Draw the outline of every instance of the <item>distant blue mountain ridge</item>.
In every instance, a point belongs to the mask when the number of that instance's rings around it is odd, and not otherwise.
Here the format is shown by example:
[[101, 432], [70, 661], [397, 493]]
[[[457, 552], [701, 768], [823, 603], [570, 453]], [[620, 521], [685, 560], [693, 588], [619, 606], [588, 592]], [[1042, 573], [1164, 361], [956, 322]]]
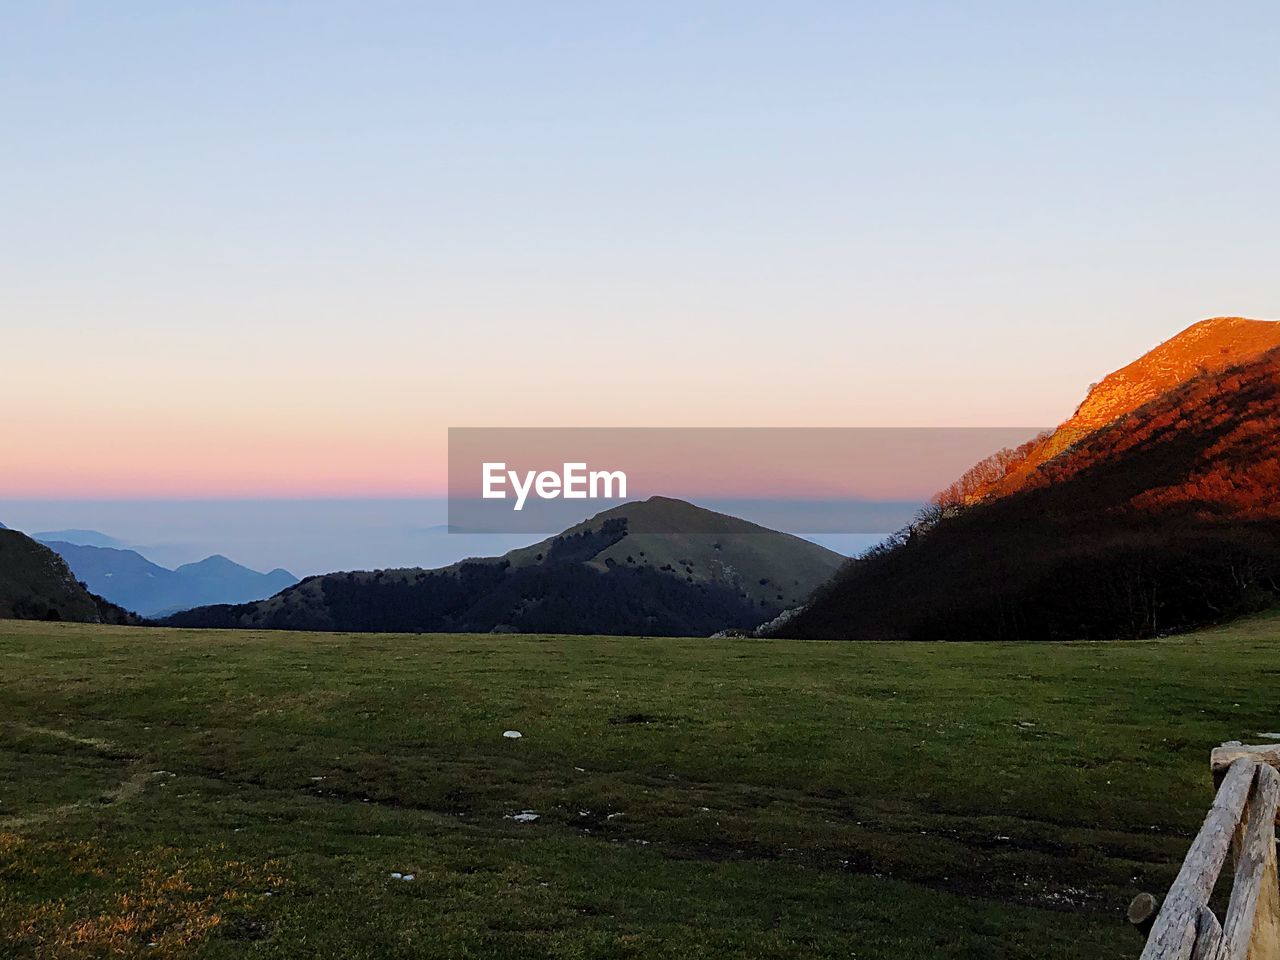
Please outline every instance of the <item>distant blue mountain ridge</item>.
[[34, 538], [62, 556], [76, 577], [84, 582], [92, 592], [145, 617], [158, 617], [199, 606], [228, 603], [240, 603], [264, 599], [298, 582], [290, 572], [278, 568], [266, 573], [256, 572], [218, 554], [171, 570], [156, 564], [115, 538], [90, 530], [65, 530], [37, 533]]
[[94, 530], [76, 529], [66, 529], [33, 533], [29, 535], [41, 542], [63, 542], [76, 545], [122, 549], [129, 549], [131, 545], [118, 539]]

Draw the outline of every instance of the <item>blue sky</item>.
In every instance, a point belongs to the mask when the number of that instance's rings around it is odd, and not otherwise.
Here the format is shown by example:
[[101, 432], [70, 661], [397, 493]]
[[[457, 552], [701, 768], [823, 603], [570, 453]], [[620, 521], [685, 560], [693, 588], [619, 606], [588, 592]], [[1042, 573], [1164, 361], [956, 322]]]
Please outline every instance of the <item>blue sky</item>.
[[9, 411], [40, 395], [39, 415], [14, 422], [0, 496], [420, 495], [438, 492], [448, 425], [995, 425], [1060, 422], [1093, 381], [1196, 320], [1216, 314], [1280, 317], [1274, 225], [1279, 221], [1280, 7], [1273, 3], [485, 3], [62, 3], [7, 4], [0, 12], [0, 175], [6, 183], [0, 262], [7, 370], [0, 402]]

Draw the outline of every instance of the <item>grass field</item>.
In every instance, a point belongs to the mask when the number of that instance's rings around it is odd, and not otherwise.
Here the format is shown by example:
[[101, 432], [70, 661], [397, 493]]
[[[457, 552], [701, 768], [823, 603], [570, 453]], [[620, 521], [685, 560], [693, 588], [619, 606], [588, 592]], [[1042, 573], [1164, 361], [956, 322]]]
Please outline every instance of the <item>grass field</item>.
[[1073, 645], [923, 645], [585, 638], [260, 634], [0, 622], [0, 957], [600, 958], [802, 957], [1133, 958], [1141, 946], [1121, 915], [1136, 890], [1164, 891], [1211, 798], [1207, 751], [1223, 739], [1252, 739], [1279, 726], [1280, 619], [1265, 618], [1173, 641]]

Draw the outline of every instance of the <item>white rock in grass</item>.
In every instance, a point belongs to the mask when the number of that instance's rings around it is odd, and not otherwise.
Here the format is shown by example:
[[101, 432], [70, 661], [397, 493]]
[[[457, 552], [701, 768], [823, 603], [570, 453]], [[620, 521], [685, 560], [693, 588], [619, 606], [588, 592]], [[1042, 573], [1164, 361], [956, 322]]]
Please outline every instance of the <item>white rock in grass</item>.
[[513, 739], [517, 739], [522, 738], [523, 734], [519, 731], [515, 730], [505, 730], [502, 735], [504, 738]]
[[406, 882], [412, 882], [415, 878], [415, 874], [405, 874], [402, 879]]
[[397, 880], [402, 879], [402, 874], [399, 872], [391, 872], [390, 877]]
[[512, 815], [508, 815], [504, 818], [509, 819], [514, 821], [523, 823], [535, 821], [540, 818], [538, 814], [530, 810], [526, 810]]

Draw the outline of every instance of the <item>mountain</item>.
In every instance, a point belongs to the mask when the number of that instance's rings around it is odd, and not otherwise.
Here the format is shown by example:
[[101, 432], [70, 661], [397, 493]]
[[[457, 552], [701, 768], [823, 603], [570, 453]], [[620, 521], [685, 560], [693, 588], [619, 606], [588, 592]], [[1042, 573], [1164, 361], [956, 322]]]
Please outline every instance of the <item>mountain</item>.
[[1265, 348], [1280, 335], [1280, 324], [1232, 320], [1201, 323], [1095, 387], [1076, 415], [1053, 435], [1064, 447], [1055, 454], [1047, 441], [975, 497], [976, 483], [961, 497], [955, 487], [941, 495], [933, 513], [845, 571], [775, 632], [795, 637], [953, 639], [1102, 639], [1149, 636], [1217, 621], [1272, 605], [1280, 596], [1280, 348]]
[[170, 570], [151, 562], [136, 551], [47, 540], [44, 544], [59, 554], [90, 589], [111, 600], [148, 617], [162, 616], [193, 607], [218, 603], [238, 603], [268, 597], [298, 580], [280, 568], [263, 575], [220, 556], [214, 556]]
[[137, 621], [127, 611], [92, 594], [73, 575], [65, 562], [52, 550], [19, 532], [4, 529], [0, 531], [0, 618], [55, 620], [97, 623], [127, 623]]
[[1037, 469], [1088, 436], [1198, 377], [1214, 375], [1248, 362], [1280, 346], [1280, 323], [1235, 317], [1219, 317], [1198, 322], [1130, 364], [1114, 372], [1092, 387], [1072, 417], [1053, 431], [1015, 450], [1001, 451], [974, 468], [941, 495], [944, 500], [960, 504], [972, 504], [1012, 493], [1032, 482]]
[[310, 578], [261, 603], [201, 608], [168, 617], [170, 625], [361, 631], [601, 633], [620, 635], [705, 635], [728, 627], [750, 628], [799, 603], [839, 568], [846, 558], [813, 543], [673, 499], [656, 497], [615, 507], [542, 542], [493, 558], [469, 560], [436, 570], [410, 569], [336, 573]]
[[187, 586], [182, 603], [183, 609], [199, 605], [243, 602], [268, 597], [298, 582], [298, 578], [283, 568], [275, 568], [263, 574], [240, 565], [221, 555], [213, 555], [200, 561], [181, 565], [173, 571]]
[[43, 543], [57, 542], [85, 546], [114, 548], [119, 549], [129, 549], [128, 544], [115, 538], [97, 531], [80, 529], [68, 529], [64, 530], [38, 532], [31, 535], [33, 538]]

